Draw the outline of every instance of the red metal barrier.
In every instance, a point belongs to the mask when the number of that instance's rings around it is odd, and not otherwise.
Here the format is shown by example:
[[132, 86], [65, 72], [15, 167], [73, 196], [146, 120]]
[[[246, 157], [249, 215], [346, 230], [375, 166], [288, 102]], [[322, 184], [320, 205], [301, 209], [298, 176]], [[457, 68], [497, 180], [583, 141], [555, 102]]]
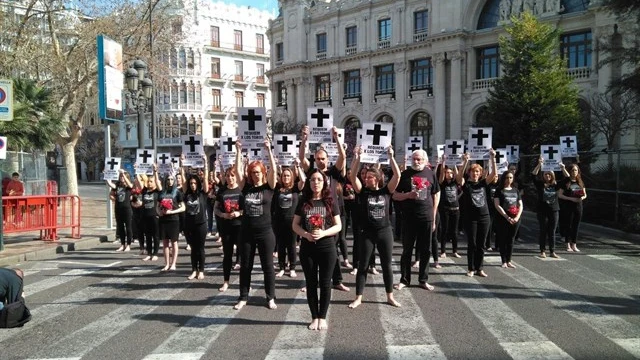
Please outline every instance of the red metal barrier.
[[64, 228], [71, 228], [71, 238], [80, 238], [80, 214], [81, 202], [79, 196], [69, 195], [35, 195], [33, 196], [16, 196], [2, 197], [3, 217], [3, 233], [7, 234], [25, 232], [40, 231], [40, 240], [46, 240], [53, 241], [58, 239], [58, 230]]
[[51, 181], [47, 181], [46, 186], [46, 195], [58, 195], [58, 189], [57, 182], [53, 180], [49, 180]]

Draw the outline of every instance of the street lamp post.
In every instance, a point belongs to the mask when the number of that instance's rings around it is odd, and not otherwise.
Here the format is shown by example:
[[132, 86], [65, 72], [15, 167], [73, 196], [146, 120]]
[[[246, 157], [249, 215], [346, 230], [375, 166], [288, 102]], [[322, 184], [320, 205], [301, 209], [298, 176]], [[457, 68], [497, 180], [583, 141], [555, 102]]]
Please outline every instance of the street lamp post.
[[134, 61], [125, 73], [128, 92], [126, 95], [132, 106], [136, 108], [137, 112], [137, 124], [138, 148], [145, 149], [144, 134], [145, 127], [144, 124], [144, 113], [150, 105], [152, 108], [153, 82], [149, 78], [145, 76], [147, 72], [147, 64], [143, 61], [139, 59]]

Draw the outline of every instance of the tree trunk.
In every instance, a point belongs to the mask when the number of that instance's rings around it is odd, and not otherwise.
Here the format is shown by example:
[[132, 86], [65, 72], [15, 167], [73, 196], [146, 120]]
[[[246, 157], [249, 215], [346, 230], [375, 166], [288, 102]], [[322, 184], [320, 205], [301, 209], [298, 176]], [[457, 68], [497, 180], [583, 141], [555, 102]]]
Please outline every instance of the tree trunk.
[[75, 157], [75, 142], [71, 141], [66, 143], [62, 145], [63, 159], [63, 163], [66, 168], [67, 172], [67, 187], [69, 195], [78, 195], [78, 190], [77, 173]]

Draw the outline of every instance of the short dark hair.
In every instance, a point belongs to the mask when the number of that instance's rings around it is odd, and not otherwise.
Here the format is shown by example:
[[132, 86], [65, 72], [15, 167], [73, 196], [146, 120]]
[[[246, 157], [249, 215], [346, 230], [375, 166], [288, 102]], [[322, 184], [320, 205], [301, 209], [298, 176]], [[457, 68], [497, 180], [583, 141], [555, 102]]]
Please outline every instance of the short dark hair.
[[13, 174], [12, 172], [12, 177], [18, 176], [19, 178], [20, 174], [18, 172], [14, 172]]

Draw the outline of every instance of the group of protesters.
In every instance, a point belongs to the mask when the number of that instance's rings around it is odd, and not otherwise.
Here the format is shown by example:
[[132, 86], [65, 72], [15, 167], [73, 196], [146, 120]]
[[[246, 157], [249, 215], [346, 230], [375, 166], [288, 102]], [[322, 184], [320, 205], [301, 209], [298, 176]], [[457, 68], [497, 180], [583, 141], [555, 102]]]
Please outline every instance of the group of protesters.
[[[376, 272], [375, 249], [379, 257], [388, 305], [401, 307], [393, 292], [412, 285], [412, 273], [417, 267], [419, 287], [429, 291], [435, 289], [429, 282], [429, 262], [433, 257], [433, 267], [440, 268], [439, 260], [448, 256], [459, 258], [458, 237], [462, 228], [467, 240], [467, 276], [488, 277], [483, 265], [485, 252], [499, 250], [503, 268], [517, 268], [512, 259], [514, 241], [517, 237], [523, 211], [521, 176], [514, 165], [499, 175], [493, 150], [489, 150], [488, 169], [470, 161], [468, 153], [463, 155], [459, 164], [449, 166], [446, 157], [430, 163], [425, 150], [415, 150], [404, 170], [395, 162], [393, 147], [387, 147], [389, 165], [361, 164], [361, 146], [349, 150], [354, 155], [348, 170], [346, 151], [335, 127], [332, 132], [338, 151], [337, 160], [331, 165], [326, 149], [318, 147], [311, 162], [308, 157], [309, 128], [303, 127], [298, 159], [288, 166], [277, 165], [268, 140], [263, 143], [268, 161], [249, 161], [242, 157], [242, 142], [236, 142], [235, 165], [225, 168], [216, 160], [213, 171], [209, 171], [206, 157], [204, 169], [180, 169], [176, 175], [159, 176], [155, 165], [152, 175], [136, 175], [132, 181], [124, 170], [116, 182], [106, 181], [112, 189], [118, 234], [121, 244], [117, 251], [131, 251], [132, 238], [137, 238], [144, 261], [158, 261], [160, 239], [162, 243], [165, 263], [162, 271], [175, 271], [179, 252], [178, 237], [183, 233], [191, 252], [191, 273], [188, 280], [204, 279], [205, 241], [217, 229], [223, 249], [223, 282], [218, 291], [228, 290], [235, 257], [235, 269], [239, 269], [239, 298], [234, 308], [239, 310], [247, 304], [255, 255], [258, 251], [263, 274], [267, 308], [276, 309], [275, 281], [286, 274], [295, 279], [298, 262], [304, 273], [306, 293], [312, 320], [308, 327], [314, 331], [328, 328], [326, 317], [333, 289], [351, 291], [343, 282], [342, 267], [351, 269], [356, 278], [355, 299], [348, 306], [356, 309], [362, 302], [367, 274]], [[540, 227], [539, 237], [540, 257], [546, 257], [548, 245], [550, 257], [558, 257], [555, 248], [556, 228], [560, 225], [568, 251], [579, 252], [576, 242], [586, 190], [577, 165], [562, 168], [563, 180], [557, 180], [553, 171], [540, 172], [543, 162], [541, 157], [531, 174], [537, 191], [537, 215]], [[395, 284], [392, 266], [394, 240], [401, 241], [400, 278]], [[350, 263], [345, 233], [350, 225], [353, 236], [352, 258]], [[447, 243], [451, 243], [451, 252], [447, 253]]]

